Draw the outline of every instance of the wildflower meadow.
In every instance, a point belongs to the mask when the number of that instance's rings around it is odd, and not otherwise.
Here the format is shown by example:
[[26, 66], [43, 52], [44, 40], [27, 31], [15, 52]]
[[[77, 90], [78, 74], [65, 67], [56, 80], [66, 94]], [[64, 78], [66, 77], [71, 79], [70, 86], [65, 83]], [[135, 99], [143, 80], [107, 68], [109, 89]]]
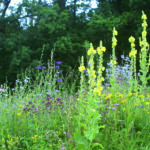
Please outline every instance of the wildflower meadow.
[[[80, 64], [78, 68], [78, 73], [70, 72], [65, 76], [62, 73], [63, 71], [61, 67], [63, 60], [53, 60], [53, 54], [47, 66], [43, 66], [42, 62], [38, 67], [27, 69], [23, 75], [16, 80], [15, 87], [11, 88], [6, 84], [1, 85], [0, 90], [0, 150], [150, 150], [150, 89], [148, 85], [148, 82], [150, 78], [149, 73], [150, 60], [149, 49], [149, 45], [146, 37], [147, 33], [146, 29], [147, 27], [147, 16], [142, 12], [142, 29], [141, 37], [139, 37], [139, 44], [140, 50], [136, 49], [135, 41], [138, 41], [133, 36], [129, 37], [129, 42], [131, 45], [131, 50], [128, 56], [121, 55], [122, 63], [118, 63], [115, 51], [117, 44], [117, 38], [118, 34], [117, 29], [113, 28], [112, 35], [112, 54], [109, 61], [105, 67], [104, 62], [104, 53], [107, 53], [107, 44], [105, 47], [102, 41], [100, 41], [99, 47], [96, 48], [91, 44], [87, 52], [87, 60], [82, 56]], [[137, 54], [139, 54], [139, 72], [137, 69]]]

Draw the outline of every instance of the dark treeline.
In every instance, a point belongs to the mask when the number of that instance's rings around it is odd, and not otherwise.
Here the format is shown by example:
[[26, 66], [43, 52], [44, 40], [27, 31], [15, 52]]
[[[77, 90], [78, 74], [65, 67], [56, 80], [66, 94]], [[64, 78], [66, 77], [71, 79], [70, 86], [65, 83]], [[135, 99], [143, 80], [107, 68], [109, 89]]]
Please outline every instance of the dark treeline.
[[[16, 80], [17, 74], [21, 74], [29, 66], [34, 69], [39, 63], [43, 49], [43, 54], [42, 61], [44, 66], [47, 66], [47, 62], [50, 57], [51, 51], [54, 50], [54, 60], [63, 62], [62, 66], [64, 71], [67, 71], [71, 67], [79, 67], [79, 58], [83, 55], [85, 55], [90, 42], [92, 42], [95, 48], [99, 45], [99, 41], [102, 40], [104, 45], [107, 49], [105, 56], [105, 64], [109, 59], [111, 52], [112, 30], [114, 26], [118, 32], [118, 44], [116, 49], [116, 53], [119, 62], [121, 53], [122, 54], [128, 55], [130, 49], [130, 45], [128, 39], [132, 34], [136, 39], [136, 47], [138, 50], [139, 35], [140, 37], [142, 28], [141, 25], [142, 19], [141, 21], [142, 9], [147, 14], [148, 20], [148, 24], [150, 24], [150, 0], [97, 0], [97, 8], [95, 9], [91, 8], [91, 4], [92, 0], [82, 0], [81, 4], [79, 0], [54, 0], [50, 3], [46, 2], [46, 0], [24, 0], [14, 7], [10, 7], [11, 0], [0, 0], [0, 85], [6, 81], [6, 77], [9, 82], [13, 82]], [[148, 41], [150, 36], [148, 31]]]

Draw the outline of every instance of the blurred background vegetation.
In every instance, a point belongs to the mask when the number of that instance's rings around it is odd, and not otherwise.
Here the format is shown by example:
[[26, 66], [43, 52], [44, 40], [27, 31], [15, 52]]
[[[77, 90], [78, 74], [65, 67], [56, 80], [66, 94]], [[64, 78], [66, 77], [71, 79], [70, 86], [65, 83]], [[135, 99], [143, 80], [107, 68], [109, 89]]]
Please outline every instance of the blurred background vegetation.
[[[42, 65], [47, 66], [48, 59], [50, 59], [51, 51], [54, 50], [54, 61], [63, 61], [62, 68], [65, 74], [66, 71], [71, 71], [72, 68], [77, 69], [79, 65], [79, 58], [83, 55], [85, 55], [90, 42], [92, 42], [95, 49], [99, 44], [100, 40], [102, 40], [105, 47], [107, 48], [107, 52], [104, 57], [105, 63], [110, 59], [111, 51], [112, 30], [114, 26], [118, 32], [118, 45], [116, 49], [117, 60], [120, 61], [120, 55], [124, 54], [127, 56], [130, 50], [130, 46], [128, 39], [132, 34], [136, 39], [136, 47], [139, 51], [139, 39], [142, 30], [141, 23], [142, 22], [141, 18], [142, 10], [147, 14], [148, 20], [148, 24], [150, 24], [150, 0], [97, 0], [97, 8], [92, 8], [91, 6], [92, 0], [53, 0], [50, 4], [45, 0], [22, 0], [16, 7], [10, 6], [11, 0], [0, 0], [0, 84], [3, 84], [7, 77], [8, 82], [13, 84], [17, 78], [17, 74], [22, 74], [29, 66], [34, 69], [39, 65], [39, 61], [43, 50]], [[149, 32], [150, 28], [148, 26], [148, 33], [147, 38], [149, 42], [150, 35]]]

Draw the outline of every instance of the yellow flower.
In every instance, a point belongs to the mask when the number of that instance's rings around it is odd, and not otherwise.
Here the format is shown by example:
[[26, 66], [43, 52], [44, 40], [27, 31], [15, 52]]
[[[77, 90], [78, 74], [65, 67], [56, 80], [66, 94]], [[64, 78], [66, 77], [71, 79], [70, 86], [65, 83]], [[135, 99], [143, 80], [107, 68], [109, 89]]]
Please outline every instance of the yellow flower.
[[138, 50], [132, 50], [129, 55], [129, 57], [136, 57], [137, 51]]
[[79, 69], [80, 72], [82, 72], [86, 69], [85, 68], [84, 66], [80, 66]]
[[103, 73], [101, 72], [105, 70], [105, 67], [101, 67], [103, 68], [99, 68], [98, 72], [99, 70], [99, 73]]
[[20, 109], [22, 106], [23, 105], [19, 105]]
[[114, 35], [118, 35], [118, 33], [114, 28], [113, 33]]
[[118, 42], [113, 42], [112, 44], [112, 48], [116, 47], [117, 43]]
[[147, 17], [144, 13], [142, 16], [142, 19], [146, 20], [147, 18]]
[[117, 44], [117, 40], [114, 36], [112, 39], [112, 42], [116, 42]]
[[126, 103], [126, 100], [122, 100], [121, 102], [122, 104]]
[[102, 89], [103, 91], [103, 87], [98, 87], [100, 88], [94, 88], [94, 93], [100, 96], [101, 94]]
[[105, 67], [102, 67], [103, 72], [105, 69]]
[[100, 48], [99, 46], [97, 49], [98, 54], [100, 54], [106, 51], [106, 48], [104, 47]]
[[150, 103], [150, 102], [145, 102], [146, 105], [149, 105]]
[[108, 99], [112, 97], [113, 96], [112, 93], [109, 93], [108, 96], [105, 97], [105, 99]]
[[142, 36], [146, 36], [147, 34], [146, 30], [145, 32], [144, 30], [142, 33]]
[[114, 48], [117, 44], [117, 40], [114, 36], [112, 39], [112, 48]]
[[131, 43], [131, 47], [135, 47], [135, 44], [133, 43]]
[[129, 93], [128, 96], [130, 97], [134, 94], [131, 93]]
[[21, 113], [19, 113], [15, 114], [19, 117], [21, 116]]
[[111, 64], [115, 64], [116, 66], [117, 62], [116, 60], [111, 60], [110, 64], [111, 62]]
[[148, 25], [145, 21], [143, 24], [142, 22], [142, 27], [147, 27]]
[[104, 79], [102, 76], [100, 80], [101, 82], [105, 80]]
[[144, 95], [140, 95], [141, 98], [144, 98]]
[[91, 47], [90, 49], [89, 47], [88, 54], [88, 55], [92, 55], [96, 54], [96, 50], [95, 50]]
[[120, 93], [119, 92], [117, 97], [123, 98], [123, 95]]
[[131, 36], [129, 39], [129, 42], [133, 43], [135, 40], [135, 38]]

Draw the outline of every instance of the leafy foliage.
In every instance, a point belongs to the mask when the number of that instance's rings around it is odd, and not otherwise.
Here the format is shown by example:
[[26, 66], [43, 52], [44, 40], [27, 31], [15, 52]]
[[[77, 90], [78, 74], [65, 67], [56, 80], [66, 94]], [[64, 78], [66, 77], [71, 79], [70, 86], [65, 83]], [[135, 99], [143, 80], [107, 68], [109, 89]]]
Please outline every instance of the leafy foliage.
[[[127, 41], [130, 35], [132, 35], [136, 38], [140, 37], [141, 29], [142, 31], [140, 18], [142, 9], [146, 13], [149, 18], [150, 11], [148, 7], [150, 2], [147, 0], [141, 2], [141, 0], [125, 0], [127, 1], [119, 0], [97, 0], [97, 8], [94, 9], [90, 7], [91, 0], [83, 0], [80, 4], [78, 0], [66, 1], [68, 0], [54, 0], [52, 4], [46, 1], [38, 0], [24, 0], [16, 7], [10, 6], [11, 0], [6, 1], [2, 0], [0, 3], [1, 12], [0, 21], [0, 73], [0, 83], [4, 83], [6, 79], [6, 75], [9, 82], [13, 82], [16, 78], [17, 74], [21, 74], [23, 70], [30, 66], [34, 68], [38, 65], [43, 50], [42, 61], [43, 65], [47, 65], [47, 62], [50, 57], [51, 51], [54, 50], [54, 61], [60, 60], [64, 62], [62, 66], [64, 73], [71, 67], [75, 67], [78, 66], [81, 55], [85, 55], [86, 51], [89, 47], [88, 41], [92, 41], [93, 45], [98, 46], [101, 39], [109, 52], [105, 56], [104, 62], [107, 62], [111, 54], [111, 44], [110, 46], [112, 34], [111, 32], [114, 26], [115, 26], [118, 31], [118, 47], [116, 47], [116, 54], [119, 62], [120, 60], [119, 56], [123, 53], [127, 56], [130, 46]], [[8, 9], [10, 13], [8, 15]], [[149, 33], [148, 35], [147, 34], [149, 40]], [[149, 31], [148, 27], [147, 31]]]

